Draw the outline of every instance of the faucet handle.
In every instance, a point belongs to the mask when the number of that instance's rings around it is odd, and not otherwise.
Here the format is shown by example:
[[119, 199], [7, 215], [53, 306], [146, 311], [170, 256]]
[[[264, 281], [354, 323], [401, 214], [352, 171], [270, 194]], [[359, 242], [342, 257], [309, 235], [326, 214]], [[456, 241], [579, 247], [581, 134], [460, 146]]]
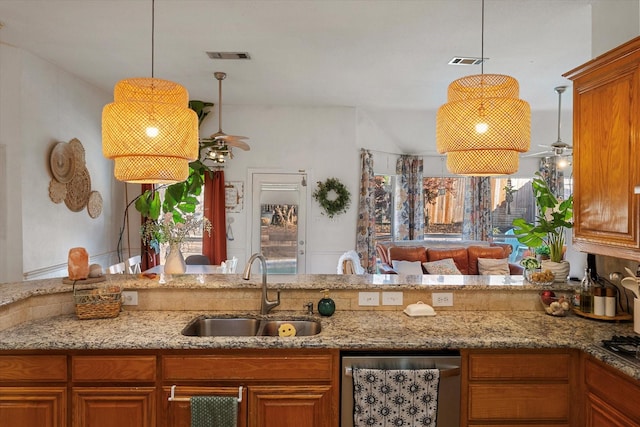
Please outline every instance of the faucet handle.
[[313, 302], [308, 302], [305, 304], [303, 304], [303, 307], [306, 308], [308, 316], [309, 315], [313, 315]]

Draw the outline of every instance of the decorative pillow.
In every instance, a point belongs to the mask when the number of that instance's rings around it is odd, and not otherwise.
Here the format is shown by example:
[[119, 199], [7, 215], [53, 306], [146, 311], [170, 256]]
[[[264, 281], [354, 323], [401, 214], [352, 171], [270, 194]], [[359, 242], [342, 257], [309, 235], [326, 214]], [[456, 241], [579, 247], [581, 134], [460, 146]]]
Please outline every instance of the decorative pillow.
[[510, 275], [510, 271], [508, 262], [508, 258], [500, 259], [478, 258], [478, 269], [480, 275]]
[[453, 258], [447, 258], [441, 260], [423, 263], [423, 265], [429, 274], [448, 275], [461, 275], [461, 273], [455, 264]]
[[392, 263], [393, 268], [398, 274], [409, 275], [420, 275], [424, 274], [421, 265], [420, 261], [407, 261], [393, 260]]

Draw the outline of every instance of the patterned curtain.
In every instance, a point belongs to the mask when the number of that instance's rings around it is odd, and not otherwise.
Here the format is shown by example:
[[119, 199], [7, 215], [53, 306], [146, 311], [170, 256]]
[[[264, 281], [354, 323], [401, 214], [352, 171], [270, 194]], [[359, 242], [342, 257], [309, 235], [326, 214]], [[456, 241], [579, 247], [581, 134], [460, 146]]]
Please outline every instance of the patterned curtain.
[[554, 195], [558, 198], [565, 199], [564, 188], [564, 173], [557, 165], [556, 158], [551, 157], [540, 158], [539, 171]]
[[375, 273], [375, 199], [374, 195], [375, 181], [373, 166], [373, 157], [370, 151], [362, 149], [360, 157], [361, 163], [361, 179], [358, 204], [358, 216], [356, 240], [356, 251], [360, 258], [362, 267], [369, 273]]
[[423, 175], [423, 160], [417, 156], [403, 155], [397, 160], [396, 171], [398, 175], [395, 198], [396, 202], [395, 212], [394, 237], [397, 240], [412, 240], [423, 239], [424, 229]]
[[473, 176], [466, 179], [466, 188], [464, 206], [463, 230], [462, 235], [463, 240], [479, 240], [488, 241], [492, 235], [491, 195], [491, 190], [490, 177], [485, 177]]

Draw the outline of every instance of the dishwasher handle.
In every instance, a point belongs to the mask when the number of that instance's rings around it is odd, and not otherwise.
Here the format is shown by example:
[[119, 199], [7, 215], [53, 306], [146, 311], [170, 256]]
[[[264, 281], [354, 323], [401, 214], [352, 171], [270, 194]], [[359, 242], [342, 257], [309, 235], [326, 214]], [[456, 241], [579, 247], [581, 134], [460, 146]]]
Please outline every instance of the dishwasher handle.
[[[461, 372], [459, 367], [454, 367], [452, 368], [440, 369], [440, 376], [441, 378], [450, 377], [460, 376], [460, 372]], [[352, 376], [353, 374], [353, 368], [349, 366], [344, 368], [344, 374], [347, 376]]]

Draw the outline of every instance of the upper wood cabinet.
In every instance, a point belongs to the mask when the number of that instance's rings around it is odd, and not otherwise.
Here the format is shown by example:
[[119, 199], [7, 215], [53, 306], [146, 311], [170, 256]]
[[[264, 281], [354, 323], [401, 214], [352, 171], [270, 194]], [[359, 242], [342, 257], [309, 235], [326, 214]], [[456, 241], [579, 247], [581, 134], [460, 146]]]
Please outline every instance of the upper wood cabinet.
[[640, 36], [564, 74], [573, 81], [573, 142], [574, 212], [573, 245], [580, 251], [636, 260], [640, 255], [639, 212], [639, 196], [634, 194], [634, 187], [640, 184], [640, 82]]

